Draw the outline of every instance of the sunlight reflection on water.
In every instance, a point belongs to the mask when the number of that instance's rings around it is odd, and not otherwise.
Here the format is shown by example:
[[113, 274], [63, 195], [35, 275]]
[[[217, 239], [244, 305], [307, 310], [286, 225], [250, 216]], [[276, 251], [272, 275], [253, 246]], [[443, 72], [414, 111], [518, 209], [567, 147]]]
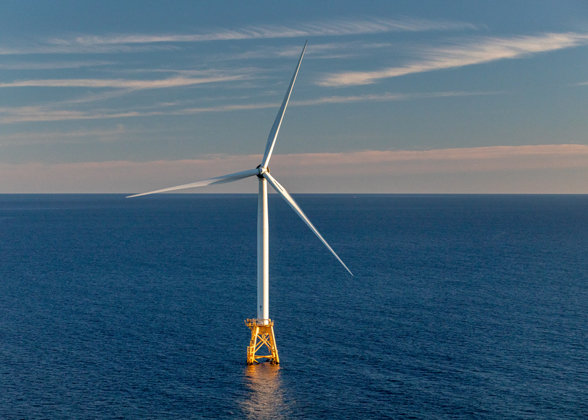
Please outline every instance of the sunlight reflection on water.
[[247, 419], [282, 419], [287, 417], [288, 407], [284, 400], [284, 391], [280, 375], [280, 369], [279, 365], [272, 365], [268, 363], [263, 363], [258, 365], [248, 366], [245, 370], [245, 384], [249, 391], [248, 398], [240, 405]]

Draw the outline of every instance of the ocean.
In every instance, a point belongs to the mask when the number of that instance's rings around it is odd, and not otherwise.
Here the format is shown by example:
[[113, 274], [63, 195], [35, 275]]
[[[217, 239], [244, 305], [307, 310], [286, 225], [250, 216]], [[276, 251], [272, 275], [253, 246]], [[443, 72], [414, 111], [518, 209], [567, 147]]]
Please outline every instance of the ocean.
[[270, 194], [270, 317], [274, 320], [281, 365], [247, 366], [245, 362], [250, 333], [243, 321], [256, 315], [256, 195], [176, 194], [125, 199], [123, 195], [0, 195], [0, 419], [304, 419], [387, 418], [410, 419], [588, 419], [588, 195], [294, 195], [300, 206], [355, 275], [351, 276], [279, 197]]

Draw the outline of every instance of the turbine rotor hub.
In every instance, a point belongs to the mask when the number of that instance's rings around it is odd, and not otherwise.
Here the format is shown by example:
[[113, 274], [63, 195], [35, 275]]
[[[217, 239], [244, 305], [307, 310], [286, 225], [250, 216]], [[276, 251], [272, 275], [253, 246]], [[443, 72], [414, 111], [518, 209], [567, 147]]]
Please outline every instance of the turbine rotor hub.
[[260, 165], [257, 167], [258, 171], [257, 177], [261, 179], [263, 178], [263, 173], [270, 173], [270, 169], [267, 167], [263, 167]]

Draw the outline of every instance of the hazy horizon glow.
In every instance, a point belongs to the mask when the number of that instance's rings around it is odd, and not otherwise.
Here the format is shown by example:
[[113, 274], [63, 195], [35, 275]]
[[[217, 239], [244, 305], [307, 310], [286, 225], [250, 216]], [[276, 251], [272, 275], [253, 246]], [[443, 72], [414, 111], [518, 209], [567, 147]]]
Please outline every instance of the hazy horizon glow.
[[[283, 155], [274, 155], [271, 163], [276, 168], [273, 172], [287, 187], [289, 179], [300, 180], [306, 179], [313, 184], [322, 180], [336, 178], [349, 183], [353, 178], [374, 176], [383, 177], [389, 182], [390, 192], [403, 192], [403, 185], [394, 185], [396, 175], [424, 174], [428, 175], [485, 173], [492, 174], [524, 170], [562, 170], [577, 169], [588, 175], [588, 145], [566, 144], [561, 145], [503, 146], [417, 151], [362, 151], [343, 153], [318, 153]], [[40, 189], [54, 193], [109, 192], [131, 193], [149, 189], [155, 186], [164, 188], [254, 168], [263, 156], [259, 155], [207, 155], [198, 159], [166, 160], [144, 162], [114, 161], [52, 164], [30, 163], [17, 165], [0, 163], [0, 172], [5, 175], [0, 182], [0, 187], [9, 193], [11, 184], [25, 192], [36, 192]], [[183, 191], [182, 193], [254, 192], [257, 188], [255, 182], [239, 181], [240, 186], [232, 185], [212, 186]], [[366, 178], [358, 189], [347, 191], [351, 193], [375, 192]], [[133, 184], [125, 180], [142, 179], [143, 190], [131, 190]], [[58, 189], [50, 190], [46, 185], [60, 185]], [[341, 191], [331, 190], [325, 186], [325, 193]], [[302, 181], [297, 188], [308, 188]], [[588, 193], [587, 186], [580, 193]], [[539, 190], [541, 186], [537, 184], [534, 191]], [[546, 191], [553, 194], [559, 191]]]

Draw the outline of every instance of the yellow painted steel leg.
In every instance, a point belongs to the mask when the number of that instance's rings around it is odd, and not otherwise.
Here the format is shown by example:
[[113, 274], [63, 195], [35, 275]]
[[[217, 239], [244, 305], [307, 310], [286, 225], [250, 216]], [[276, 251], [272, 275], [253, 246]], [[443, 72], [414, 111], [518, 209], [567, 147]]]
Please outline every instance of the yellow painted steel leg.
[[[244, 321], [251, 330], [251, 337], [250, 344], [247, 348], [247, 365], [258, 364], [260, 359], [266, 359], [272, 364], [279, 364], [279, 357], [273, 327], [273, 322], [268, 319], [266, 324], [263, 320], [252, 319], [248, 319]], [[269, 354], [256, 354], [264, 347], [266, 347]]]

